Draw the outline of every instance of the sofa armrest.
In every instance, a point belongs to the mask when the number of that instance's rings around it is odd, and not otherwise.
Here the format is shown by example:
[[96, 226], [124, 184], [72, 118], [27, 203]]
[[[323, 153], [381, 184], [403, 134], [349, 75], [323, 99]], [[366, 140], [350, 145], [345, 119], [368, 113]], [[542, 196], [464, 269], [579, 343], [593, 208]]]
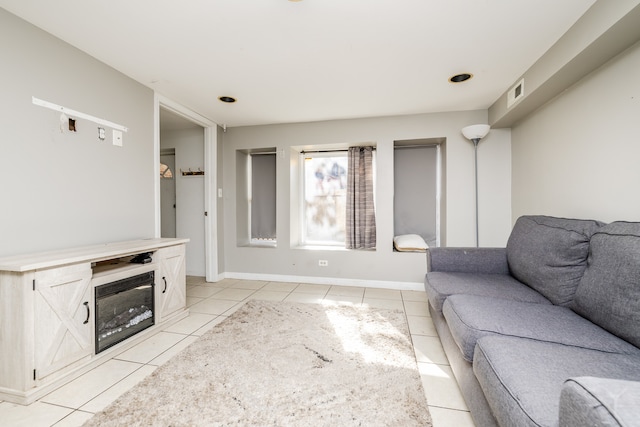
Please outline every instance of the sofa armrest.
[[636, 425], [640, 419], [640, 382], [623, 380], [588, 377], [569, 378], [564, 384], [560, 395], [559, 427], [605, 426], [627, 426]]
[[427, 252], [427, 265], [429, 271], [491, 274], [509, 274], [509, 270], [507, 261], [506, 248], [454, 248], [442, 247], [440, 248], [430, 248]]

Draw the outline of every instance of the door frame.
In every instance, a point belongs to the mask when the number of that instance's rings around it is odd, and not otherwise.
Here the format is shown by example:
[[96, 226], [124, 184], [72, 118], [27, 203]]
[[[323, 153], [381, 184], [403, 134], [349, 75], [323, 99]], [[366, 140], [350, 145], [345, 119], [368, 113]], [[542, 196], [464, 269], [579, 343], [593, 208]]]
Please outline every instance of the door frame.
[[205, 212], [203, 213], [205, 221], [205, 273], [207, 282], [219, 281], [217, 219], [217, 200], [216, 196], [217, 180], [217, 124], [196, 112], [159, 94], [154, 91], [154, 172], [155, 238], [161, 237], [160, 179], [160, 107], [204, 127], [204, 202]]

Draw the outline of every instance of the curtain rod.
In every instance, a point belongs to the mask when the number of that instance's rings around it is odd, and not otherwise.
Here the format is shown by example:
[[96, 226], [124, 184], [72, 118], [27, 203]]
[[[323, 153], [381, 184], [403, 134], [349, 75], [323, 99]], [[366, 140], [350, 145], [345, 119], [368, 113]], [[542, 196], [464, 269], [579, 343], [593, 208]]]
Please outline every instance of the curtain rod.
[[428, 144], [422, 145], [418, 144], [420, 145], [402, 145], [394, 146], [394, 149], [411, 148], [434, 148], [441, 144]]
[[[313, 153], [321, 153], [340, 152], [348, 152], [348, 149], [331, 149], [327, 150], [313, 150], [303, 151], [299, 152], [302, 154]], [[369, 147], [372, 148], [375, 152], [376, 148], [374, 147]], [[360, 147], [363, 148], [367, 148], [364, 146]], [[359, 147], [361, 146], [357, 146], [355, 147]]]

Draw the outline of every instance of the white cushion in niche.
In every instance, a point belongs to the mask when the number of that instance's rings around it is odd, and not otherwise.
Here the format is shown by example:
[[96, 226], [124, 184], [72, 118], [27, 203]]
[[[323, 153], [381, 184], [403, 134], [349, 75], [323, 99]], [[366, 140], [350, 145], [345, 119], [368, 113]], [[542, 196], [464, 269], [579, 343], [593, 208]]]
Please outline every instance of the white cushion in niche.
[[422, 237], [416, 234], [405, 234], [405, 235], [394, 236], [394, 246], [397, 251], [402, 251], [425, 252], [428, 246]]

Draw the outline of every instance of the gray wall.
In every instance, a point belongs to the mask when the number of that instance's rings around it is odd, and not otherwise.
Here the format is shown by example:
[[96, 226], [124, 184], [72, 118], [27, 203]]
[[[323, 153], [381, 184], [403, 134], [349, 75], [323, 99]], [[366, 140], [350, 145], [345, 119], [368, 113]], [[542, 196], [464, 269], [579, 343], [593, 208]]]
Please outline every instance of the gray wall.
[[623, 220], [640, 221], [640, 169], [639, 165], [640, 153], [639, 133], [640, 105], [640, 42], [580, 81], [569, 89], [512, 128], [513, 176], [513, 220], [524, 214], [544, 214], [568, 217], [591, 218], [606, 221]]
[[[460, 131], [466, 125], [487, 122], [486, 111], [475, 111], [281, 125], [229, 128], [222, 138], [224, 174], [224, 227], [225, 233], [224, 270], [227, 275], [250, 277], [254, 275], [264, 277], [271, 275], [276, 279], [317, 278], [422, 283], [426, 267], [424, 254], [394, 253], [392, 247], [393, 231], [393, 141], [432, 138], [446, 138], [447, 144], [446, 234], [448, 246], [467, 246], [475, 244], [475, 229], [473, 171], [473, 145], [463, 137]], [[299, 189], [296, 182], [298, 157], [293, 147], [333, 147], [367, 142], [377, 145], [377, 182], [376, 192], [378, 245], [376, 251], [314, 250], [297, 248], [298, 217], [297, 213]], [[242, 247], [236, 239], [237, 219], [245, 217], [236, 210], [236, 151], [264, 148], [273, 147], [282, 152], [277, 158], [277, 248]], [[482, 166], [480, 196], [491, 201], [481, 212], [481, 243], [487, 246], [504, 246], [511, 227], [510, 194], [510, 131], [498, 130], [489, 134], [481, 145], [479, 160]], [[329, 260], [329, 267], [318, 267], [318, 259]]]
[[[0, 86], [0, 148], [0, 179], [2, 183], [2, 207], [0, 211], [0, 256], [123, 240], [154, 237], [153, 92], [111, 68], [0, 8]], [[78, 132], [60, 131], [59, 113], [32, 104], [32, 96], [126, 126], [130, 130], [124, 136], [124, 147], [116, 147], [111, 144], [111, 129], [107, 128], [107, 141], [98, 141], [97, 125], [82, 119], [77, 120]]]

